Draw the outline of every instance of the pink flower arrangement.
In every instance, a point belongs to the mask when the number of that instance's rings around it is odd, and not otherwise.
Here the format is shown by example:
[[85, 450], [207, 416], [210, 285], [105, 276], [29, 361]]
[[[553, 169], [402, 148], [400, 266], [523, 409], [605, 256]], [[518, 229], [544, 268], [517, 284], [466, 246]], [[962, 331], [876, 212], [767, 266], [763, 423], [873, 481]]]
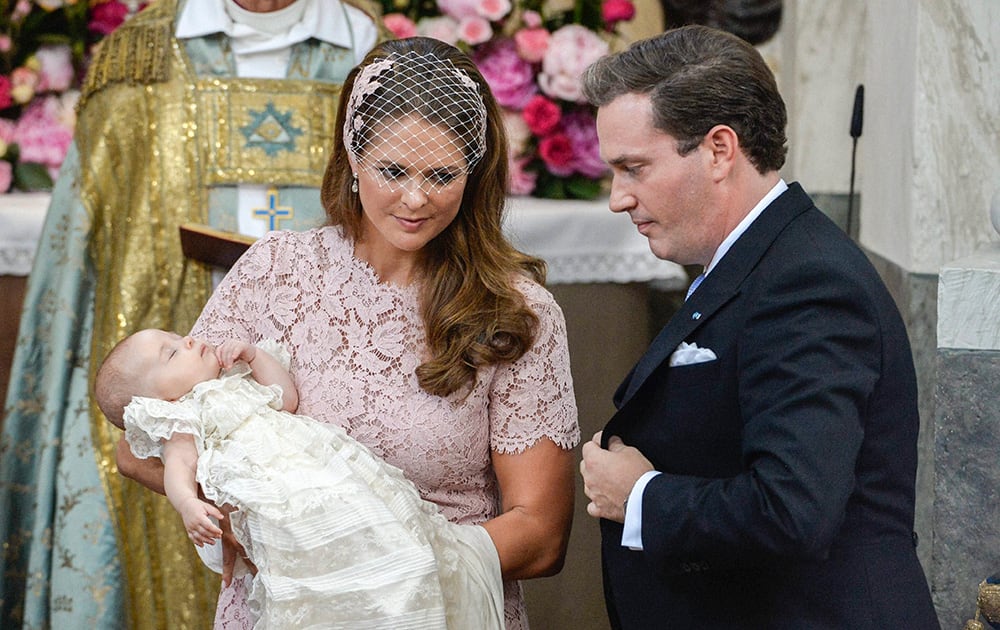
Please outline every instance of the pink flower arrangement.
[[130, 13], [129, 4], [118, 0], [18, 0], [0, 4], [0, 143], [0, 194], [14, 190], [50, 190], [72, 140], [75, 123], [75, 106], [91, 49], [102, 38], [119, 26]]
[[420, 34], [458, 45], [472, 55], [504, 111], [504, 118], [510, 142], [511, 194], [556, 198], [593, 198], [599, 194], [608, 170], [599, 156], [593, 108], [583, 99], [580, 82], [583, 70], [596, 59], [608, 53], [617, 23], [632, 19], [636, 12], [631, 0], [516, 0], [512, 5], [510, 0], [438, 0], [437, 4], [413, 0], [382, 0], [385, 27], [399, 38]]

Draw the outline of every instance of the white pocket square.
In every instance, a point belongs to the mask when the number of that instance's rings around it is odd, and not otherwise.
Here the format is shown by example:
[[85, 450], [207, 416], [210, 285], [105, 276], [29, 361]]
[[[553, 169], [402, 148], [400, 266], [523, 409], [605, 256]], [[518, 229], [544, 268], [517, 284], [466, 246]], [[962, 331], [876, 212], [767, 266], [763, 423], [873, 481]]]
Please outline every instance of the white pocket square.
[[716, 355], [711, 349], [705, 348], [699, 348], [696, 343], [689, 344], [685, 342], [681, 342], [677, 349], [670, 357], [669, 364], [670, 367], [681, 366], [711, 361], [717, 359]]

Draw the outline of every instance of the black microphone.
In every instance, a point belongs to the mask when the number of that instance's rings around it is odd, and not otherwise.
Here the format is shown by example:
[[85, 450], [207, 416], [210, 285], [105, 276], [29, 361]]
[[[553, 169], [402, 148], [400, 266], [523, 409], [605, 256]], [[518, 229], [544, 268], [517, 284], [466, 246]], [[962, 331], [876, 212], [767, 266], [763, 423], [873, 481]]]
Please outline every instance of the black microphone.
[[853, 138], [852, 147], [850, 181], [846, 222], [846, 233], [852, 238], [854, 238], [854, 224], [855, 220], [854, 213], [854, 185], [857, 142], [862, 133], [863, 121], [864, 95], [864, 88], [863, 84], [859, 84], [856, 89], [849, 135]]
[[859, 84], [856, 89], [850, 131], [851, 138], [857, 138], [862, 135], [864, 100], [864, 88], [863, 84]]

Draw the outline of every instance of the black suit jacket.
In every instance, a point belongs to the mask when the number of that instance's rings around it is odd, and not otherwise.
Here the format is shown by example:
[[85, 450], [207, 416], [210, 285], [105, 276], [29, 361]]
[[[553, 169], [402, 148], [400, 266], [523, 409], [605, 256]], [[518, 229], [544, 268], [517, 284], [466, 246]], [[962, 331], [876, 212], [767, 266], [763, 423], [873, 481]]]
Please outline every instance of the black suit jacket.
[[[793, 184], [756, 219], [660, 333], [615, 394], [617, 412], [604, 429], [604, 440], [615, 434], [641, 451], [661, 473], [647, 485], [642, 503], [642, 552], [621, 547], [622, 525], [601, 521], [606, 602], [615, 628], [834, 628], [847, 630], [939, 627], [925, 578], [916, 556], [913, 523], [918, 424], [916, 381], [907, 334], [895, 304], [863, 252], [815, 206], [798, 184]], [[714, 351], [717, 360], [670, 368], [668, 359], [682, 340]]]

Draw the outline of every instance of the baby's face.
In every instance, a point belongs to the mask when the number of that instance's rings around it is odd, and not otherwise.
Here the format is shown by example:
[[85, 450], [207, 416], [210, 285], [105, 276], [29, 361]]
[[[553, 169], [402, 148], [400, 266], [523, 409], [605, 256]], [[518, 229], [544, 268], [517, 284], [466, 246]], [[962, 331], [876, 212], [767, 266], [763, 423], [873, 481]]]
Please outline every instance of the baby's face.
[[137, 332], [134, 340], [135, 353], [138, 358], [140, 374], [151, 389], [148, 395], [165, 400], [176, 400], [188, 392], [198, 383], [218, 377], [221, 369], [214, 347], [202, 341], [160, 330], [150, 329]]

